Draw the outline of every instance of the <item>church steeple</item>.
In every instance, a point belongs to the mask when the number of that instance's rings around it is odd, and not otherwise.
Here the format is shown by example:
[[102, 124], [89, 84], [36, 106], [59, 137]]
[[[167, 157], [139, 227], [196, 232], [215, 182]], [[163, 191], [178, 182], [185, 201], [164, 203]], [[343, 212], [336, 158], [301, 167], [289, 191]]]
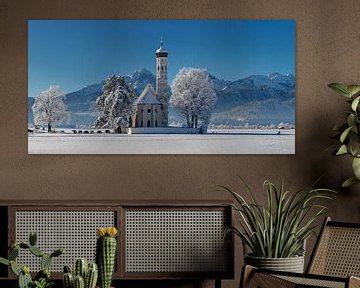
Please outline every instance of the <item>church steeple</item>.
[[156, 50], [156, 53], [157, 57], [167, 57], [168, 53], [167, 51], [164, 47], [163, 43], [163, 39], [161, 36], [160, 45], [159, 49]]
[[162, 126], [166, 127], [168, 124], [168, 111], [169, 101], [168, 90], [167, 67], [167, 61], [168, 51], [164, 47], [163, 43], [163, 39], [161, 36], [160, 47], [156, 51], [156, 92], [158, 100], [162, 104], [163, 108], [163, 121]]

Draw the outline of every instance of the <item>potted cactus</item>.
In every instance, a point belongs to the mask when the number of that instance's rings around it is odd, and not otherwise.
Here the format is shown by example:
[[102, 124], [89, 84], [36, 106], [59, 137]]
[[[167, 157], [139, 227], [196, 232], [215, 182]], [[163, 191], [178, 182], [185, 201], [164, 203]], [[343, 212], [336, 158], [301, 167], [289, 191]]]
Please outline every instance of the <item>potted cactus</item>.
[[101, 227], [97, 229], [97, 237], [98, 235], [96, 250], [96, 261], [98, 266], [99, 272], [99, 288], [111, 288], [112, 277], [114, 270], [116, 255], [116, 245], [117, 247], [116, 237], [118, 233], [117, 229], [114, 227]]
[[98, 275], [98, 268], [96, 263], [90, 262], [90, 263], [84, 258], [79, 258], [75, 262], [73, 271], [72, 273], [70, 267], [66, 266], [64, 267], [63, 280], [63, 288], [95, 288], [97, 283]]
[[[54, 284], [50, 279], [50, 266], [54, 257], [57, 257], [63, 254], [63, 249], [58, 249], [51, 253], [47, 253], [43, 252], [40, 248], [36, 246], [37, 238], [36, 233], [30, 233], [29, 239], [29, 243], [20, 242], [20, 243], [12, 242], [8, 252], [8, 259], [0, 257], [0, 263], [6, 265], [10, 266], [11, 271], [18, 277], [18, 288], [48, 288], [53, 286]], [[35, 276], [34, 281], [31, 276], [29, 267], [25, 265], [19, 266], [16, 262], [20, 249], [25, 249], [34, 255], [40, 258], [40, 263], [41, 269]]]

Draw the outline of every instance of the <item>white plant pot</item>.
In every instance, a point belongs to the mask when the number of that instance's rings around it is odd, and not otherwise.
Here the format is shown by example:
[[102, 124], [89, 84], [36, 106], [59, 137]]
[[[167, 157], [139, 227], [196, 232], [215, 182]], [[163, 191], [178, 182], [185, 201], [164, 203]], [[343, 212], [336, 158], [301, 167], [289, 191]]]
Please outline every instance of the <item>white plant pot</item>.
[[245, 263], [252, 266], [259, 268], [272, 270], [277, 271], [295, 272], [299, 273], [303, 273], [304, 271], [304, 256], [298, 256], [286, 258], [269, 258], [257, 257], [249, 255], [246, 255], [245, 259]]

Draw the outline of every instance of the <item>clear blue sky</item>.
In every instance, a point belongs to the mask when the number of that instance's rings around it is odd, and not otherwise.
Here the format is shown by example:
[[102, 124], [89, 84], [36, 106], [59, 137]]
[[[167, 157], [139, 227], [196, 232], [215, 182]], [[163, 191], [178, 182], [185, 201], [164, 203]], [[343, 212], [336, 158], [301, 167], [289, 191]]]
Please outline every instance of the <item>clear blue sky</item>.
[[33, 97], [51, 85], [58, 85], [67, 93], [75, 91], [87, 85], [97, 83], [111, 74], [126, 75], [143, 68], [155, 73], [155, 50], [159, 47], [160, 37], [164, 38], [164, 46], [169, 52], [168, 60], [169, 84], [182, 67], [192, 67], [205, 68], [216, 77], [228, 80], [235, 80], [254, 74], [267, 74], [272, 72], [289, 73], [295, 74], [295, 21], [291, 20], [134, 20], [28, 20], [28, 96]]

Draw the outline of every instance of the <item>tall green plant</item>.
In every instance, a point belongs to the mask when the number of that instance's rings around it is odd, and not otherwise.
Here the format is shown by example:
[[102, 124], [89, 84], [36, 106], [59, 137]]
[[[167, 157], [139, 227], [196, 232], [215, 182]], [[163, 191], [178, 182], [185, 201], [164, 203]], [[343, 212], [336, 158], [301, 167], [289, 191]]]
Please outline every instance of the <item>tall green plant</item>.
[[117, 229], [114, 227], [101, 227], [97, 229], [98, 240], [97, 238], [96, 253], [96, 259], [99, 271], [99, 288], [111, 288], [112, 276], [114, 269], [115, 262], [116, 256], [116, 248], [117, 244], [116, 237], [118, 233]]
[[229, 188], [222, 186], [218, 186], [223, 190], [231, 194], [237, 203], [232, 206], [240, 215], [239, 227], [232, 226], [227, 228], [225, 234], [232, 232], [243, 240], [244, 244], [248, 246], [252, 252], [253, 256], [271, 258], [284, 258], [296, 256], [301, 254], [304, 241], [310, 237], [316, 226], [314, 222], [318, 217], [324, 213], [326, 207], [318, 204], [318, 200], [325, 199], [331, 199], [331, 195], [334, 191], [327, 189], [323, 189], [305, 188], [294, 193], [285, 190], [283, 182], [279, 190], [274, 184], [267, 180], [263, 183], [267, 194], [267, 201], [266, 206], [261, 205], [256, 199], [253, 193], [247, 184], [241, 179], [245, 187], [245, 191], [250, 197], [252, 201], [247, 201], [243, 196]]
[[352, 109], [346, 112], [347, 118], [345, 122], [338, 125], [334, 127], [335, 132], [336, 130], [337, 135], [336, 135], [340, 142], [339, 146], [334, 153], [336, 155], [344, 155], [348, 154], [353, 157], [352, 164], [353, 171], [354, 173], [354, 177], [352, 177], [343, 182], [342, 186], [345, 187], [360, 183], [360, 114], [360, 110], [359, 106], [360, 98], [360, 85], [346, 85], [339, 83], [332, 83], [327, 86], [332, 89], [338, 93], [346, 98]]

